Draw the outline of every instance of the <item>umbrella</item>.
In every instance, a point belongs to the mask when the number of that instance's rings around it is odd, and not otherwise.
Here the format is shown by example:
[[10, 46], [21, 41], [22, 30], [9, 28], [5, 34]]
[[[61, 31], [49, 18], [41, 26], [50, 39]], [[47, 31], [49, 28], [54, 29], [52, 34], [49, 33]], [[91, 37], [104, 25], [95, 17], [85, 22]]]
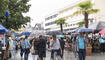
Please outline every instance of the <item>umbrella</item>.
[[79, 32], [92, 32], [94, 30], [87, 28], [80, 28], [76, 30], [77, 34]]
[[10, 32], [16, 36], [21, 36], [21, 35], [15, 32]]
[[47, 32], [46, 35], [59, 35], [63, 34], [59, 31], [50, 31], [52, 32]]
[[31, 33], [32, 32], [25, 32], [21, 33], [21, 35], [29, 36]]
[[105, 40], [101, 39], [99, 39], [100, 44], [101, 43], [105, 43]]
[[98, 33], [105, 35], [105, 29], [103, 29]]
[[59, 38], [64, 38], [64, 35], [58, 35]]
[[100, 22], [102, 21], [98, 22], [95, 22], [97, 23], [90, 24], [88, 28], [90, 29], [99, 30], [103, 30], [101, 29], [105, 28], [105, 22]]
[[33, 39], [35, 36], [36, 38], [39, 37], [41, 35], [45, 35], [44, 30], [36, 30], [34, 31], [30, 34], [30, 35], [28, 39]]

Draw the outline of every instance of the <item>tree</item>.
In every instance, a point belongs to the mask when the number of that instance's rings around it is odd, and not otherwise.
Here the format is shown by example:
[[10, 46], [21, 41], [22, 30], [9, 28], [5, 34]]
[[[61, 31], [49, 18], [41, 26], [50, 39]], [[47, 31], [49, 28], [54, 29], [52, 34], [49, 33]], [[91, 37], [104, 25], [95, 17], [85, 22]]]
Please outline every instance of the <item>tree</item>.
[[83, 21], [79, 22], [78, 23], [79, 27], [82, 27], [85, 22]]
[[63, 24], [66, 24], [66, 21], [65, 23], [66, 19], [65, 18], [61, 18], [57, 20], [56, 23], [58, 25], [60, 25], [61, 31], [63, 34]]
[[[22, 28], [20, 27], [27, 24], [27, 22], [31, 22], [29, 21], [31, 20], [29, 16], [24, 16], [24, 14], [28, 12], [31, 5], [27, 3], [30, 1], [28, 0], [0, 0], [0, 24], [4, 25], [5, 27], [9, 29], [13, 29], [18, 30], [20, 28]], [[5, 12], [7, 9], [10, 13], [9, 17], [8, 18], [8, 22], [6, 22]]]
[[88, 18], [89, 14], [96, 13], [100, 10], [99, 9], [95, 9], [91, 8], [93, 7], [93, 5], [90, 0], [86, 0], [88, 1], [82, 2], [78, 4], [79, 10], [74, 13], [74, 15], [81, 14], [85, 15], [84, 16], [85, 23], [85, 27], [88, 28]]

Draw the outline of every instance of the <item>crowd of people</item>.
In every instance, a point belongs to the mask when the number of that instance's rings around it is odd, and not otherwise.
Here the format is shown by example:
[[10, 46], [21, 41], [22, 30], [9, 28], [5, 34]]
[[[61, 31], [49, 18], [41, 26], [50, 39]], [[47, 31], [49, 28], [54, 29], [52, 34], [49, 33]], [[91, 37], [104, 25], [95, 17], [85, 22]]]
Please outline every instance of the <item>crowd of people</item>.
[[[63, 58], [64, 49], [65, 41], [64, 42], [63, 38], [58, 39], [56, 35], [54, 35], [51, 37], [47, 37], [40, 35], [40, 36], [36, 38], [36, 37], [30, 40], [29, 41], [28, 36], [22, 37], [18, 40], [15, 38], [10, 37], [12, 36], [6, 36], [5, 42], [6, 42], [5, 46], [6, 44], [6, 49], [8, 44], [9, 44], [8, 51], [9, 51], [9, 55], [11, 59], [11, 60], [15, 60], [16, 56], [20, 50], [20, 53], [21, 59], [28, 60], [29, 53], [33, 54], [32, 55], [32, 59], [35, 60], [45, 60], [46, 56], [46, 46], [47, 48], [46, 44], [48, 44], [48, 48], [51, 49], [51, 59], [54, 60], [54, 55], [56, 51], [58, 57], [61, 58]], [[7, 52], [6, 54], [8, 54]]]
[[[51, 60], [55, 60], [55, 58], [58, 58], [59, 60], [64, 59], [64, 53], [65, 47], [68, 47], [67, 49], [69, 50], [67, 51], [73, 51], [76, 58], [77, 55], [76, 55], [78, 52], [78, 56], [79, 60], [85, 60], [86, 56], [86, 49], [88, 45], [91, 45], [92, 49], [92, 52], [96, 52], [98, 49], [99, 51], [104, 53], [105, 51], [105, 41], [103, 44], [102, 39], [104, 42], [105, 38], [100, 38], [102, 37], [97, 38], [93, 37], [95, 38], [91, 38], [87, 37], [87, 35], [81, 32], [80, 31], [78, 35], [75, 35], [70, 37], [72, 38], [68, 39], [64, 37], [59, 37], [58, 39], [57, 35], [53, 35], [49, 37], [46, 37], [41, 35], [38, 37], [36, 37], [30, 40], [29, 41], [28, 36], [22, 37], [18, 40], [15, 38], [11, 38], [10, 36], [6, 36], [5, 44], [7, 45], [9, 42], [9, 51], [10, 51], [9, 55], [11, 58], [11, 60], [15, 60], [16, 55], [18, 52], [19, 49], [20, 51], [20, 53], [21, 59], [28, 60], [29, 53], [33, 54], [32, 55], [32, 59], [35, 60], [45, 60], [46, 56], [46, 52], [47, 48], [51, 50]], [[55, 55], [56, 52], [56, 57]], [[48, 44], [48, 48], [47, 46]]]

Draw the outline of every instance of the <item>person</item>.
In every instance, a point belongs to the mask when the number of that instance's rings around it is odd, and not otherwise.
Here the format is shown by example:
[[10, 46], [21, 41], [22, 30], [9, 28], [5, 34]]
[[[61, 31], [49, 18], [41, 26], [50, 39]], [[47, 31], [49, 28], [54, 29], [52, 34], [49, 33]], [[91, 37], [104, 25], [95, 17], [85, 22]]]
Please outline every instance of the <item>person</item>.
[[77, 49], [76, 40], [77, 36], [75, 35], [72, 40], [73, 42], [73, 50], [75, 58], [77, 57]]
[[86, 37], [84, 37], [82, 32], [79, 32], [79, 36], [77, 38], [77, 47], [78, 45], [77, 49], [79, 57], [79, 60], [85, 60], [86, 56], [86, 45], [87, 47], [86, 43], [87, 45]]
[[9, 36], [7, 34], [5, 37], [5, 45], [6, 45], [9, 38]]
[[11, 60], [14, 60], [15, 58], [15, 47], [13, 39], [10, 37], [9, 38], [9, 48], [12, 58], [11, 56]]
[[100, 45], [98, 40], [96, 40], [98, 39], [94, 40], [94, 44], [93, 49], [94, 47], [94, 52], [99, 52], [100, 48]]
[[[61, 49], [60, 44], [59, 38], [58, 40], [56, 36], [57, 35], [53, 35], [53, 39], [50, 41], [51, 53], [51, 59], [54, 60], [54, 53], [57, 52], [57, 56], [59, 56], [60, 58], [61, 54], [60, 49]], [[61, 51], [62, 51], [63, 50], [61, 50]]]
[[49, 36], [47, 40], [48, 48], [50, 48], [50, 38]]
[[46, 41], [47, 41], [41, 34], [39, 37], [38, 48], [38, 50], [39, 60], [45, 60], [46, 54]]
[[61, 53], [61, 58], [63, 59], [64, 52], [65, 42], [62, 37], [60, 40], [60, 45], [62, 50]]
[[14, 50], [16, 54], [17, 52], [17, 42], [15, 38], [13, 38], [13, 44], [15, 49]]
[[104, 44], [104, 39], [100, 38], [99, 39], [101, 52], [104, 53], [105, 51], [105, 47], [104, 49], [105, 45], [104, 47], [105, 42]]
[[28, 41], [28, 36], [25, 36], [25, 41], [23, 42], [25, 42], [24, 46], [25, 48], [24, 52], [25, 52], [24, 56], [24, 60], [28, 60], [28, 56], [30, 52], [30, 49], [31, 45], [29, 39]]
[[33, 60], [37, 60], [38, 58], [38, 38], [34, 38], [32, 41], [31, 53], [32, 53]]
[[16, 40], [15, 39], [16, 43], [16, 49], [15, 47], [16, 50], [16, 54], [18, 50], [18, 41]]
[[24, 38], [21, 38], [20, 44], [20, 48], [21, 52], [20, 51], [21, 60], [23, 57], [24, 52], [25, 44], [24, 46], [25, 42], [24, 44]]

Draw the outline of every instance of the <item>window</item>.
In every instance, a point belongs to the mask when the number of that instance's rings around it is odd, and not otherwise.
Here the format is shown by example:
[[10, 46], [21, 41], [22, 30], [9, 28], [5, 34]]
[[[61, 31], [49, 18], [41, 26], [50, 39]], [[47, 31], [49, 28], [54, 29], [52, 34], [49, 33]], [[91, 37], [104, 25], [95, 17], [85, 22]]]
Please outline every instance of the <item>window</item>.
[[54, 20], [53, 22], [47, 23], [44, 25], [47, 26], [55, 24], [55, 22]]
[[69, 25], [72, 26], [72, 25], [73, 24]]
[[53, 15], [49, 17], [45, 18], [45, 20], [49, 20], [57, 17], [58, 15], [59, 14], [54, 14], [56, 15]]
[[48, 28], [44, 30], [46, 30], [47, 31], [51, 29], [49, 28]]

